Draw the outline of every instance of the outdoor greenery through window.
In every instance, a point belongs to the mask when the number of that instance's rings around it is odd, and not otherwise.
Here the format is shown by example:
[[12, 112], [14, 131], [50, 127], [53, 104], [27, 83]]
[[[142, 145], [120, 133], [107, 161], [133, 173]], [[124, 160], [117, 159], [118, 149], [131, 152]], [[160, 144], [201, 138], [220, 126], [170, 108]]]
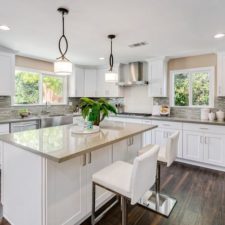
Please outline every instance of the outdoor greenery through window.
[[202, 69], [204, 68], [200, 69], [195, 69], [180, 71], [173, 71], [171, 75], [172, 83], [172, 101], [173, 106], [190, 106], [194, 107], [205, 106], [213, 106], [214, 90], [214, 73], [213, 68], [208, 68]]
[[64, 77], [49, 75], [36, 72], [24, 71], [20, 70], [16, 70], [15, 75], [15, 89], [14, 104], [45, 104], [46, 102], [49, 104], [63, 104], [65, 103], [66, 95], [66, 90], [65, 86], [66, 78]]

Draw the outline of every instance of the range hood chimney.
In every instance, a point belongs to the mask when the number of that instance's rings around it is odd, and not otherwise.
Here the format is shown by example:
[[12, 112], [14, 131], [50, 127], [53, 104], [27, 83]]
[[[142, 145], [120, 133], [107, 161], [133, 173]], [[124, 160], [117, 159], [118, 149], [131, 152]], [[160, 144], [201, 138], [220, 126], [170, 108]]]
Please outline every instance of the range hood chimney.
[[147, 85], [148, 83], [147, 78], [146, 80], [147, 74], [147, 63], [143, 62], [131, 62], [133, 63], [124, 64], [120, 64], [119, 69], [119, 78], [118, 85], [123, 87], [134, 86], [143, 85]]

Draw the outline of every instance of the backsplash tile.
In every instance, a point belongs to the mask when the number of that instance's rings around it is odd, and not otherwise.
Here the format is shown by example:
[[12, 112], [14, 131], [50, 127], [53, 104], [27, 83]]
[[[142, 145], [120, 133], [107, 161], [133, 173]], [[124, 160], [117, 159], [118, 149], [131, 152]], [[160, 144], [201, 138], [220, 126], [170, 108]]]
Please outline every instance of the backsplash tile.
[[[202, 108], [180, 107], [171, 107], [171, 116], [173, 116], [181, 118], [196, 119], [200, 119], [201, 109]], [[214, 103], [214, 108], [212, 108], [212, 112], [213, 110], [214, 112], [220, 109], [220, 110], [225, 111], [225, 97], [216, 97]], [[153, 100], [153, 105], [162, 105], [164, 104], [169, 105], [169, 98], [163, 97], [154, 97]]]

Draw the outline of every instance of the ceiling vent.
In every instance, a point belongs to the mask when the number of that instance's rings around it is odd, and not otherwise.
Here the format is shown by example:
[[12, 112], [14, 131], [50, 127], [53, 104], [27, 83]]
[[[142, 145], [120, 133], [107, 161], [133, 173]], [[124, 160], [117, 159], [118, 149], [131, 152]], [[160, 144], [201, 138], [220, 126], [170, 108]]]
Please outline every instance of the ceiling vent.
[[139, 43], [135, 43], [127, 46], [131, 47], [129, 48], [133, 48], [147, 45], [149, 43], [145, 42], [137, 42]]

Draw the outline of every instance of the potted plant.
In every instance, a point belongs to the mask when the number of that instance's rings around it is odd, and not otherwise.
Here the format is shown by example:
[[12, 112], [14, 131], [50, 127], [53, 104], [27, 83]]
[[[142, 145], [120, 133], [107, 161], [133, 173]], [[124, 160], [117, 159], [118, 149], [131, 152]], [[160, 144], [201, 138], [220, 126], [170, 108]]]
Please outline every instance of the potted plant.
[[99, 126], [100, 122], [104, 120], [105, 117], [108, 117], [110, 112], [116, 114], [116, 108], [111, 104], [104, 98], [99, 98], [101, 99], [97, 100], [96, 101], [86, 97], [80, 99], [80, 106], [83, 118], [88, 120], [89, 121], [93, 122], [93, 124]]

